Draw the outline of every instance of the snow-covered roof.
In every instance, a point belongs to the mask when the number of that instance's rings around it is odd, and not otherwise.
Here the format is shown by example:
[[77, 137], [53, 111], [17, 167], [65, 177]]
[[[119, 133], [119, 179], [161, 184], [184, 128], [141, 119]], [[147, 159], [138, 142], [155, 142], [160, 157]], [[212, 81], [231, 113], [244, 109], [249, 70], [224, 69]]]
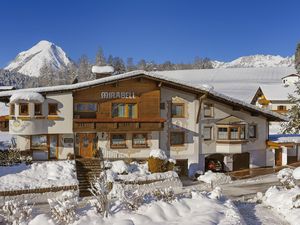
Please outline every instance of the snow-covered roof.
[[268, 68], [230, 68], [208, 69], [187, 70], [165, 71], [158, 71], [158, 73], [168, 77], [178, 79], [184, 81], [188, 80], [190, 82], [194, 84], [207, 84], [213, 86], [215, 90], [219, 92], [227, 95], [250, 103], [252, 99], [260, 85], [267, 84], [282, 84], [281, 78], [287, 74], [296, 73], [296, 70], [292, 67], [270, 67]]
[[266, 98], [267, 99], [271, 101], [277, 100], [278, 101], [287, 101], [288, 99], [289, 94], [294, 94], [294, 93], [296, 89], [295, 85], [291, 85], [286, 87], [281, 84], [264, 84], [259, 86], [262, 92]]
[[10, 98], [10, 103], [16, 103], [22, 101], [26, 101], [31, 102], [40, 103], [44, 102], [44, 98], [40, 93], [28, 91], [21, 91], [14, 93]]
[[16, 87], [12, 86], [0, 86], [0, 91], [8, 90], [12, 90]]
[[110, 66], [93, 66], [92, 69], [92, 73], [105, 74], [112, 74], [114, 71], [114, 67]]
[[269, 140], [274, 142], [277, 143], [300, 143], [300, 134], [278, 134], [276, 135], [269, 135]]
[[296, 73], [292, 73], [292, 74], [287, 75], [281, 78], [283, 79], [287, 77], [291, 77], [294, 76], [300, 77], [300, 74]]
[[259, 113], [273, 120], [288, 120], [285, 116], [279, 114], [268, 110], [259, 108], [255, 106], [238, 99], [225, 95], [212, 89], [205, 85], [196, 84], [191, 81], [187, 82], [182, 80], [175, 79], [167, 76], [162, 75], [156, 72], [149, 72], [138, 70], [122, 74], [84, 82], [73, 84], [67, 85], [63, 85], [48, 87], [42, 87], [32, 88], [10, 91], [6, 91], [0, 92], [0, 99], [6, 98], [16, 93], [21, 93], [25, 91], [43, 93], [50, 92], [67, 91], [71, 91], [79, 89], [88, 88], [92, 86], [114, 82], [120, 80], [128, 79], [132, 79], [139, 76], [143, 76], [160, 81], [171, 84], [178, 87], [184, 88], [190, 91], [206, 94], [208, 97], [221, 102], [235, 106], [239, 106], [245, 110], [256, 113]]

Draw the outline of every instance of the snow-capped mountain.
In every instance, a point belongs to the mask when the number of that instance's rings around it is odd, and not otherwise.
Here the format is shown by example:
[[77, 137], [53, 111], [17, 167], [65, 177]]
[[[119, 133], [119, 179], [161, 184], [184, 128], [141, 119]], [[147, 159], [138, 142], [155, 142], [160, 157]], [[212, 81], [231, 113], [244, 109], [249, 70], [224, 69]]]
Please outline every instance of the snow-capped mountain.
[[294, 56], [288, 57], [284, 57], [277, 55], [249, 55], [251, 56], [246, 56], [240, 57], [230, 62], [212, 61], [214, 69], [215, 68], [249, 68], [276, 67], [293, 67], [294, 65]]
[[67, 56], [65, 52], [58, 46], [46, 40], [42, 40], [31, 48], [18, 54], [14, 60], [6, 67], [4, 69], [21, 73], [27, 75], [36, 77], [40, 76], [40, 70], [46, 62], [50, 66], [55, 70], [57, 70], [67, 66], [71, 61]]

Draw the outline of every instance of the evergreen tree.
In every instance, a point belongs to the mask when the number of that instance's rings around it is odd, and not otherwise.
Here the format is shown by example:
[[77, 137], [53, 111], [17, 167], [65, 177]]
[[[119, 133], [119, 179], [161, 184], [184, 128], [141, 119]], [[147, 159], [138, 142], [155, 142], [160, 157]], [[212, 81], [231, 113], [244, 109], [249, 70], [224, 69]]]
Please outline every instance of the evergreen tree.
[[132, 71], [137, 69], [138, 68], [134, 65], [133, 58], [129, 57], [130, 58], [127, 58], [126, 68], [127, 72]]
[[294, 104], [288, 112], [288, 115], [289, 121], [281, 124], [284, 133], [295, 134], [299, 134], [300, 132], [300, 85], [299, 83], [295, 83], [296, 87], [295, 94], [293, 95], [290, 94], [288, 98], [291, 104]]
[[295, 58], [295, 68], [299, 74], [300, 72], [300, 44], [299, 42], [296, 49]]
[[104, 66], [106, 65], [106, 61], [102, 48], [99, 48], [96, 55], [95, 65], [100, 66]]

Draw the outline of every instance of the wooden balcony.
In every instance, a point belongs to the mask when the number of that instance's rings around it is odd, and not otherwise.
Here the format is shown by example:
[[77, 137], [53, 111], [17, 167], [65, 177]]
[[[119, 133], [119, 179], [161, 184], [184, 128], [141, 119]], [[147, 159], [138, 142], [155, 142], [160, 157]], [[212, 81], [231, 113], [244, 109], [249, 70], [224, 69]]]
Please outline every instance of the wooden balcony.
[[124, 118], [103, 118], [99, 119], [95, 118], [84, 118], [80, 119], [73, 119], [74, 123], [73, 129], [75, 131], [73, 132], [91, 131], [107, 132], [120, 131], [159, 131], [163, 129], [163, 124], [164, 126], [165, 119], [161, 118], [138, 119]]

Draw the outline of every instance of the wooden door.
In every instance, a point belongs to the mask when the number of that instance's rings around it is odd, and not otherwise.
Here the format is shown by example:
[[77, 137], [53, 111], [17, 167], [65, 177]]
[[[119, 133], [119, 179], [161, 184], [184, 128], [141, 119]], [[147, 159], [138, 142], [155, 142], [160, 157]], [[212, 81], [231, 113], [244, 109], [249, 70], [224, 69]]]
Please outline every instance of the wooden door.
[[79, 156], [83, 158], [91, 158], [93, 157], [94, 143], [94, 142], [96, 135], [95, 133], [80, 133], [79, 136]]
[[278, 149], [276, 149], [275, 152], [275, 166], [282, 166], [282, 149], [280, 148]]

